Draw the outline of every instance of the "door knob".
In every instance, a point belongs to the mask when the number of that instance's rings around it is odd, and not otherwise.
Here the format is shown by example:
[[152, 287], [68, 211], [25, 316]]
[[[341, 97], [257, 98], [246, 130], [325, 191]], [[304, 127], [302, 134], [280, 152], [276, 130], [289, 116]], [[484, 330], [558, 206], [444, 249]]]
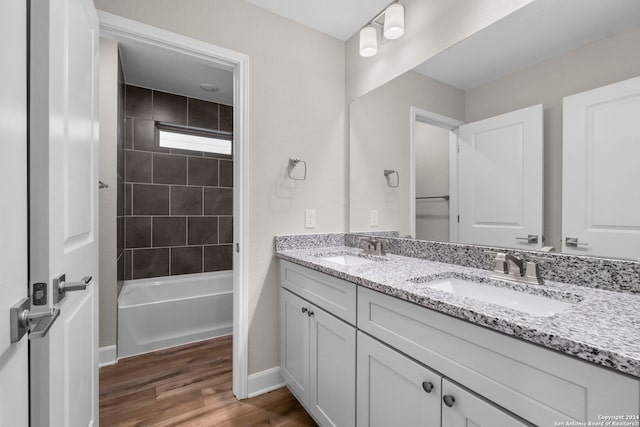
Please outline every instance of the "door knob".
[[587, 246], [588, 246], [588, 243], [580, 242], [579, 242], [577, 237], [566, 237], [565, 242], [566, 246], [570, 247]]
[[55, 307], [48, 310], [32, 311], [29, 298], [25, 298], [10, 308], [10, 339], [11, 343], [18, 342], [30, 329], [30, 338], [40, 338], [45, 336], [60, 313], [59, 308]]
[[516, 240], [526, 240], [528, 244], [537, 244], [539, 239], [538, 240], [538, 235], [532, 235], [530, 234], [526, 237], [516, 237]]
[[66, 292], [85, 290], [92, 280], [92, 276], [86, 276], [82, 278], [80, 282], [66, 282], [66, 274], [61, 274], [53, 279], [53, 303], [55, 304], [62, 300], [66, 296]]
[[453, 407], [455, 400], [454, 396], [450, 395], [444, 395], [443, 397], [443, 401], [446, 406], [449, 407]]
[[434, 387], [432, 382], [424, 381], [422, 384], [422, 386], [425, 392], [429, 393], [433, 390], [433, 386]]

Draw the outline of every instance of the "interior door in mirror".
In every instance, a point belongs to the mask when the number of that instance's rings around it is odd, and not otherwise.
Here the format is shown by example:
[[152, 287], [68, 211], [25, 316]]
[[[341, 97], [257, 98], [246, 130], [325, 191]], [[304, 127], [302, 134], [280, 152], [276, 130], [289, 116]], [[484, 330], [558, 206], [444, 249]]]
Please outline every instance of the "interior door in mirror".
[[543, 108], [541, 104], [461, 126], [459, 132], [458, 182], [459, 198], [459, 235], [460, 243], [476, 244], [524, 249], [536, 249], [542, 247], [543, 219]]
[[640, 115], [640, 77], [630, 79], [563, 98], [563, 199], [562, 214], [563, 252], [567, 253], [610, 257], [640, 259], [640, 168], [638, 162], [640, 158], [640, 139], [637, 126]]

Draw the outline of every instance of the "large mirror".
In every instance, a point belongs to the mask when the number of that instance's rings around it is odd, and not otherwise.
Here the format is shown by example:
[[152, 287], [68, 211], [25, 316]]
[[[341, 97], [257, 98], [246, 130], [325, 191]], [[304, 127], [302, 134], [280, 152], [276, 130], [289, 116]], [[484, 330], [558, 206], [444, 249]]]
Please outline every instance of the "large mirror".
[[[529, 249], [553, 246], [556, 251], [568, 251], [562, 229], [563, 181], [563, 98], [640, 76], [640, 2], [633, 0], [565, 0], [561, 2], [537, 0], [349, 104], [350, 150], [349, 229], [354, 232], [398, 231], [402, 237]], [[484, 165], [484, 179], [478, 180], [477, 173], [469, 179], [469, 169], [479, 168], [460, 159], [460, 134], [467, 125], [490, 122], [473, 135], [474, 140], [494, 125], [491, 121], [519, 112], [539, 109], [543, 146], [540, 150], [540, 194], [534, 194], [517, 179], [520, 170], [502, 171], [491, 167], [491, 162]], [[513, 201], [514, 209], [524, 206], [522, 199], [534, 200], [536, 204], [526, 207], [526, 213], [540, 211], [540, 236], [525, 230], [510, 243], [486, 241], [487, 236], [461, 235], [460, 212], [482, 209], [508, 225], [511, 219], [508, 208], [495, 209], [504, 199]], [[576, 247], [579, 254], [638, 259], [636, 254], [589, 252], [588, 245]], [[482, 154], [490, 159], [517, 155], [496, 144]], [[466, 186], [470, 179], [477, 199], [487, 203], [470, 203]], [[521, 156], [511, 163], [532, 164]], [[612, 174], [619, 174], [615, 164], [610, 164]]]

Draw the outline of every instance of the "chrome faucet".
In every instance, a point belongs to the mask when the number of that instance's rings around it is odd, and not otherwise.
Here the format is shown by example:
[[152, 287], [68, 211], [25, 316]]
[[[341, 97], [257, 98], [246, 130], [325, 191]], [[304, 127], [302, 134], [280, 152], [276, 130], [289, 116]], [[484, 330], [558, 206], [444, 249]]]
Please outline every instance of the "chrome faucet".
[[487, 251], [485, 252], [495, 256], [495, 266], [492, 275], [496, 279], [509, 280], [531, 284], [543, 285], [543, 280], [539, 274], [539, 263], [552, 261], [552, 259], [544, 257], [530, 256], [528, 260], [509, 254], [497, 252]]
[[365, 254], [370, 255], [385, 255], [385, 250], [384, 252], [382, 241], [378, 239], [372, 238], [360, 238], [359, 240], [365, 244], [363, 249]]

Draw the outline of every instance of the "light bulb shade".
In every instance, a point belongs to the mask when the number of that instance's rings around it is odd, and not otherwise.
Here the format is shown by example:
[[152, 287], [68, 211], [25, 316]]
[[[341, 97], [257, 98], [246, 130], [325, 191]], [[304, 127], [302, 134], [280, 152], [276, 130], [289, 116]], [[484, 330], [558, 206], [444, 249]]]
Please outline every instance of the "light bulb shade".
[[378, 46], [377, 35], [376, 29], [372, 26], [365, 26], [360, 32], [360, 55], [364, 57], [370, 57], [376, 54], [378, 50]]
[[384, 27], [384, 36], [388, 39], [396, 39], [400, 37], [404, 34], [404, 7], [398, 3], [394, 3], [387, 8], [385, 12]]

